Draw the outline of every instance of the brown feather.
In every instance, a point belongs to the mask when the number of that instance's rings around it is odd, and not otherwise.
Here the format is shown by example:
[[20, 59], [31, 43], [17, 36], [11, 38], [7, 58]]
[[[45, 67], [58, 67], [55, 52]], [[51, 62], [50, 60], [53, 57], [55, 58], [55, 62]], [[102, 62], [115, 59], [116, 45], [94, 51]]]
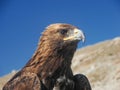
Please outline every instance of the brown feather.
[[[40, 81], [41, 82], [46, 86], [44, 87], [49, 88], [47, 89], [53, 88], [54, 84], [52, 83], [55, 83], [58, 77], [65, 75], [66, 77], [71, 78], [73, 77], [72, 71], [70, 65], [71, 67], [71, 61], [77, 46], [77, 43], [79, 42], [69, 42], [63, 41], [63, 39], [65, 36], [60, 35], [59, 31], [63, 29], [73, 30], [77, 27], [67, 24], [53, 24], [46, 28], [46, 29], [43, 33], [41, 38], [40, 39], [40, 43], [39, 41], [38, 47], [33, 56], [30, 60], [23, 68], [19, 73], [21, 74], [17, 74], [5, 85], [3, 90], [42, 90]], [[37, 85], [34, 87], [38, 89], [33, 89], [35, 84]], [[36, 80], [36, 82], [33, 81]], [[17, 84], [18, 83], [20, 84]]]

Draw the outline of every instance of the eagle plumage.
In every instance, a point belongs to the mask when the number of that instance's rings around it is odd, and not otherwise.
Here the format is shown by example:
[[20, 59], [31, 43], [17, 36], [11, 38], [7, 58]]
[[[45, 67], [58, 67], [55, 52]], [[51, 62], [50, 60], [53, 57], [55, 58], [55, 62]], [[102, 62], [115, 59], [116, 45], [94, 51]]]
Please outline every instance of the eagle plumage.
[[91, 90], [91, 87], [88, 80], [86, 76], [80, 74], [76, 75], [73, 75], [73, 73], [71, 69], [71, 61], [76, 50], [78, 42], [85, 39], [83, 32], [76, 27], [72, 25], [68, 24], [59, 23], [55, 24], [52, 24], [48, 26], [44, 32], [43, 32], [39, 42], [38, 45], [37, 49], [32, 57], [24, 67], [7, 82], [3, 88], [3, 90]]

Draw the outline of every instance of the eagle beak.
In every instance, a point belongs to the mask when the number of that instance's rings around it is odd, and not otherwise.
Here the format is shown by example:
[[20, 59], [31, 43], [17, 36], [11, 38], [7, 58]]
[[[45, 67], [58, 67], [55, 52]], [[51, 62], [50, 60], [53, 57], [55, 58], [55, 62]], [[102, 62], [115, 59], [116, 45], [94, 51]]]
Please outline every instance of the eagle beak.
[[85, 41], [85, 37], [84, 33], [80, 30], [76, 28], [73, 30], [72, 29], [70, 34], [69, 32], [69, 36], [63, 39], [66, 41], [67, 40], [77, 41], [81, 41], [84, 42]]
[[73, 34], [74, 40], [80, 40], [78, 41], [82, 40], [83, 43], [85, 41], [85, 37], [84, 33], [80, 30], [78, 29], [74, 29], [74, 36]]

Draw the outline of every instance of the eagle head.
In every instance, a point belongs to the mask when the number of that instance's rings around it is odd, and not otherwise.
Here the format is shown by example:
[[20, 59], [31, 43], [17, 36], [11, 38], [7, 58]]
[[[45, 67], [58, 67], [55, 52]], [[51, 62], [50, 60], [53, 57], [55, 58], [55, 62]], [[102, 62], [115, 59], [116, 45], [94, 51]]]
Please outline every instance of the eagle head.
[[83, 32], [81, 32], [83, 31], [74, 26], [69, 24], [57, 23], [58, 24], [53, 24], [49, 25], [43, 33], [42, 35], [44, 39], [44, 37], [48, 40], [52, 40], [52, 42], [56, 41], [55, 42], [67, 43], [71, 43], [78, 42], [82, 40], [84, 43], [85, 37], [85, 36]]

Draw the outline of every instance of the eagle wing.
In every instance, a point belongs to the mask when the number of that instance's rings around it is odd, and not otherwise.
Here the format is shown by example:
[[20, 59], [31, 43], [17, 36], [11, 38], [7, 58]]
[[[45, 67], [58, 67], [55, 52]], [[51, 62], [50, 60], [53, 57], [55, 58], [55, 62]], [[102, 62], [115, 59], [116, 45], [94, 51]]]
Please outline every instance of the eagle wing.
[[72, 79], [69, 79], [63, 76], [63, 77], [58, 78], [56, 83], [53, 89], [54, 90], [92, 90], [89, 82], [86, 76], [82, 74], [78, 74], [74, 75]]
[[73, 79], [75, 84], [74, 89], [75, 90], [92, 90], [91, 87], [91, 86], [88, 79], [85, 75], [81, 74], [78, 74], [74, 75]]
[[26, 72], [21, 74], [21, 72], [18, 72], [10, 81], [9, 80], [7, 84], [6, 82], [6, 84], [3, 88], [3, 90], [41, 90], [41, 83], [38, 77], [35, 73]]

